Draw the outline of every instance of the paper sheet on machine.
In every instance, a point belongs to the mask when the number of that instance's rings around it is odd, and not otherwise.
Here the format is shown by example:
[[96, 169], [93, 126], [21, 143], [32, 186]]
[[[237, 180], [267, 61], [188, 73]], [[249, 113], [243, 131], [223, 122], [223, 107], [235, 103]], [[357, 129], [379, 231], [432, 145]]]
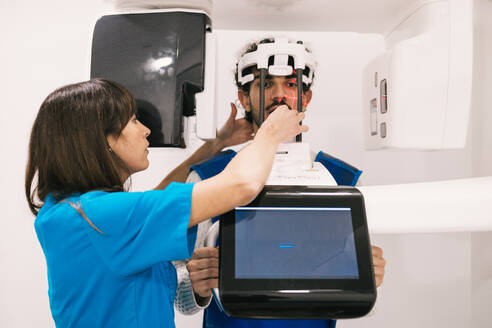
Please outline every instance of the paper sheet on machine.
[[309, 145], [308, 143], [284, 143], [279, 145], [275, 157], [273, 166], [269, 177], [265, 185], [279, 185], [330, 186], [337, 185], [335, 180], [325, 167], [320, 162], [312, 162]]

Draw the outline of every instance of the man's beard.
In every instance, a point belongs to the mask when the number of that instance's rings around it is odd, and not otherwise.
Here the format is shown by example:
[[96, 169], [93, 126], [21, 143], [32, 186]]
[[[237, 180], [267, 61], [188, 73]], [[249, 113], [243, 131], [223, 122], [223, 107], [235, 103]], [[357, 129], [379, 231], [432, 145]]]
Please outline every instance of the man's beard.
[[[252, 116], [253, 120], [257, 126], [257, 127], [261, 127], [260, 126], [259, 108], [257, 111], [253, 104], [251, 97], [250, 96], [250, 100]], [[266, 115], [270, 109], [276, 106], [286, 105], [289, 109], [292, 109], [285, 101], [283, 98], [282, 101], [278, 102], [277, 100], [274, 100], [274, 102], [265, 108], [265, 110], [264, 114]]]

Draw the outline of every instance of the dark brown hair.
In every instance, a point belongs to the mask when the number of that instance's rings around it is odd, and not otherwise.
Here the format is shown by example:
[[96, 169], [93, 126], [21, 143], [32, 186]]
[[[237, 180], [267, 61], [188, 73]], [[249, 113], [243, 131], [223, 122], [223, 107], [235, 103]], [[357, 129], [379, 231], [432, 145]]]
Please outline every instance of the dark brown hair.
[[[124, 191], [121, 172], [130, 172], [122, 160], [110, 149], [107, 139], [108, 134], [118, 137], [130, 119], [136, 112], [136, 105], [133, 97], [124, 87], [114, 82], [102, 79], [93, 79], [88, 81], [64, 86], [51, 93], [42, 103], [32, 128], [29, 144], [25, 183], [25, 193], [31, 211], [36, 216], [46, 197], [50, 192], [58, 202], [74, 193], [83, 193], [93, 190], [116, 191]], [[33, 181], [37, 174], [37, 182]]]

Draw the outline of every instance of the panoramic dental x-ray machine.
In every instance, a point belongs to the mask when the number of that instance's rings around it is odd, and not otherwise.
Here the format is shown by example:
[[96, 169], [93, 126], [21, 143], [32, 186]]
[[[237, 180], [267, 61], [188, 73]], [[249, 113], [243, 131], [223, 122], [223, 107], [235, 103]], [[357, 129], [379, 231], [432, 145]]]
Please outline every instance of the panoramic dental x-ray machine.
[[[369, 237], [362, 194], [354, 187], [339, 187], [327, 169], [318, 162], [312, 163], [308, 145], [298, 135], [297, 142], [280, 145], [271, 174], [264, 189], [252, 203], [224, 214], [209, 236], [209, 244], [214, 246], [218, 235], [220, 240], [219, 287], [214, 293], [226, 313], [232, 316], [256, 318], [352, 318], [366, 315], [375, 304], [376, 294]], [[92, 49], [91, 77], [101, 77], [117, 81], [129, 89], [137, 100], [138, 116], [152, 131], [150, 138], [151, 146], [181, 146], [182, 117], [197, 114], [197, 134], [203, 138], [213, 138], [215, 134], [215, 123], [206, 130], [200, 127], [203, 121], [215, 122], [214, 104], [215, 48], [208, 14], [198, 12], [164, 11], [148, 13], [124, 14], [103, 16], [95, 25]], [[251, 83], [255, 78], [252, 70], [259, 70], [260, 88], [260, 125], [263, 120], [265, 108], [265, 80], [267, 75], [295, 77], [298, 86], [296, 94], [291, 95], [297, 102], [297, 110], [302, 111], [302, 86], [312, 84], [316, 62], [303, 43], [276, 37], [272, 43], [260, 44], [257, 50], [242, 56], [238, 66], [240, 84]]]

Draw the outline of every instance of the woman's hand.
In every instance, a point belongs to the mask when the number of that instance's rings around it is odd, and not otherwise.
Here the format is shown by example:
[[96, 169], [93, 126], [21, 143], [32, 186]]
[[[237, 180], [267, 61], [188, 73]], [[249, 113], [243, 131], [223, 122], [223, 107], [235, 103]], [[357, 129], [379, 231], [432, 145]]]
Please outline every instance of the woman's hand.
[[383, 253], [382, 249], [376, 246], [371, 246], [373, 263], [374, 267], [374, 272], [376, 283], [376, 287], [379, 287], [382, 283], [384, 278], [386, 261], [383, 257]]
[[264, 133], [267, 134], [270, 138], [273, 137], [276, 141], [278, 143], [284, 142], [301, 133], [308, 132], [308, 127], [299, 123], [304, 119], [305, 115], [303, 112], [300, 113], [294, 110], [290, 110], [286, 105], [281, 105], [274, 110], [266, 119], [258, 131], [257, 135]]
[[231, 103], [231, 111], [230, 115], [228, 119], [222, 127], [217, 133], [217, 139], [221, 142], [223, 147], [228, 147], [244, 143], [252, 139], [253, 128], [252, 124], [247, 121], [243, 118], [239, 119], [236, 119], [237, 109], [235, 104]]
[[207, 298], [211, 296], [211, 288], [218, 288], [218, 255], [219, 257], [218, 249], [214, 247], [205, 247], [203, 248], [199, 248], [195, 250], [191, 259], [186, 266], [189, 272], [189, 276], [191, 281], [194, 293], [203, 298]]

